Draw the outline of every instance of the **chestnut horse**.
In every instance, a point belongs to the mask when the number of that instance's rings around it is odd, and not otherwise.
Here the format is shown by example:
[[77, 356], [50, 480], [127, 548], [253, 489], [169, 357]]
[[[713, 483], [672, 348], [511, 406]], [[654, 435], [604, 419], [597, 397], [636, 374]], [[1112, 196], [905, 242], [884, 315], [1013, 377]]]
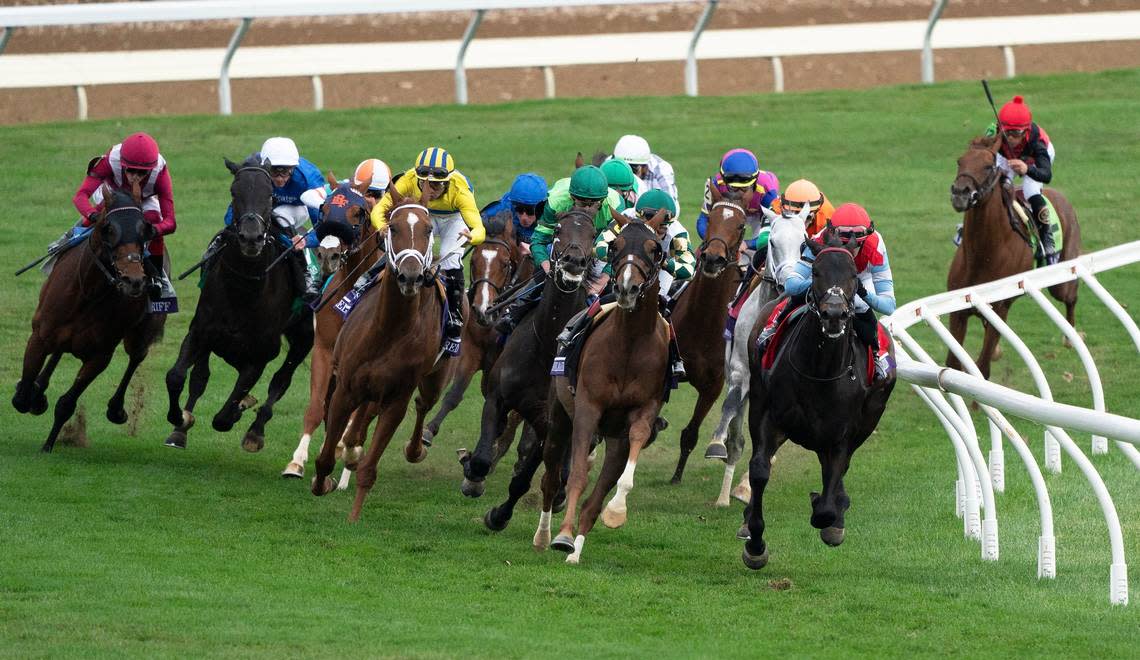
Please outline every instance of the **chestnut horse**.
[[[378, 461], [407, 412], [408, 404], [419, 385], [422, 397], [434, 404], [442, 379], [429, 377], [432, 371], [450, 360], [440, 361], [443, 313], [438, 282], [432, 269], [432, 221], [427, 208], [411, 199], [396, 197], [384, 236], [388, 272], [363, 296], [343, 326], [334, 348], [326, 414], [326, 434], [317, 462], [311, 491], [320, 497], [335, 488], [336, 482], [328, 478], [335, 464], [335, 449], [353, 414], [364, 405], [378, 416], [372, 440], [357, 473], [356, 494], [348, 520], [358, 521], [364, 501], [375, 482]], [[409, 462], [421, 462], [425, 457], [421, 412], [404, 453]], [[431, 384], [436, 385], [434, 392], [423, 392]]]
[[[1000, 139], [996, 136], [975, 138], [958, 161], [958, 171], [950, 190], [953, 209], [965, 213], [962, 239], [951, 264], [947, 282], [949, 291], [999, 279], [1029, 270], [1033, 267], [1033, 253], [1023, 229], [1011, 227], [1011, 196], [1001, 170], [996, 167], [996, 155], [1000, 147]], [[1078, 257], [1081, 249], [1080, 230], [1075, 211], [1066, 198], [1054, 189], [1046, 189], [1043, 194], [1052, 202], [1062, 227], [1063, 243], [1060, 259], [1066, 261]], [[1074, 324], [1078, 281], [1072, 280], [1049, 288], [1051, 295], [1066, 306], [1066, 318], [1070, 325]], [[990, 364], [1000, 337], [996, 329], [985, 323], [985, 334], [977, 365], [983, 376], [989, 378]], [[965, 340], [971, 311], [964, 310], [950, 314], [950, 331], [959, 344]], [[994, 312], [1004, 321], [1014, 298], [992, 304]], [[960, 363], [951, 351], [946, 363], [949, 368], [960, 369]]]
[[[626, 498], [631, 489], [640, 450], [653, 439], [656, 420], [663, 403], [669, 359], [668, 353], [669, 331], [658, 310], [658, 273], [665, 255], [656, 235], [666, 215], [660, 212], [648, 222], [626, 221], [610, 247], [617, 308], [604, 317], [582, 345], [576, 392], [564, 376], [556, 377], [551, 385], [557, 398], [552, 403], [550, 426], [544, 449], [543, 506], [534, 540], [536, 550], [549, 546], [568, 553], [567, 563], [578, 564], [585, 539], [595, 523], [604, 497], [617, 483], [618, 491], [607, 506], [604, 522], [611, 527], [621, 526], [626, 521]], [[596, 432], [606, 439], [605, 459], [593, 491], [578, 516], [578, 501], [587, 485], [592, 438]], [[565, 514], [558, 536], [550, 542], [550, 522], [554, 501], [561, 485], [561, 467], [568, 449], [570, 453]], [[578, 536], [573, 535], [578, 522]]]
[[[753, 449], [748, 471], [752, 492], [745, 514], [747, 533], [742, 558], [747, 568], [760, 569], [768, 562], [768, 549], [764, 539], [763, 495], [770, 476], [772, 455], [787, 438], [817, 454], [822, 472], [823, 494], [811, 493], [811, 525], [819, 530], [822, 542], [835, 547], [843, 542], [845, 535], [845, 513], [851, 503], [842, 482], [853, 454], [873, 432], [884, 411], [895, 382], [895, 374], [876, 384], [868, 369], [868, 349], [856, 337], [851, 324], [857, 284], [857, 269], [851, 253], [834, 242], [826, 246], [815, 241], [807, 243], [815, 255], [806, 312], [784, 332], [788, 336], [768, 349], [778, 351], [770, 368], [764, 368], [755, 343], [763, 324], [757, 323], [749, 338], [751, 377], [749, 396], [749, 428]], [[770, 312], [775, 303], [770, 303], [764, 310]]]
[[154, 236], [154, 228], [144, 220], [139, 200], [123, 191], [112, 191], [105, 186], [102, 197], [107, 201], [103, 213], [94, 224], [86, 241], [61, 255], [41, 288], [39, 301], [32, 319], [32, 332], [25, 349], [22, 375], [11, 403], [19, 413], [43, 414], [49, 408], [45, 392], [56, 366], [65, 352], [83, 361], [72, 385], [56, 402], [52, 427], [42, 448], [45, 453], [51, 451], [62, 427], [74, 413], [78, 399], [94, 379], [108, 366], [118, 345], [122, 343], [129, 359], [125, 373], [108, 403], [106, 417], [111, 423], [122, 424], [129, 418], [123, 406], [125, 393], [134, 373], [147, 354], [150, 345], [160, 337], [166, 318], [165, 314], [149, 314], [143, 256], [144, 247]]

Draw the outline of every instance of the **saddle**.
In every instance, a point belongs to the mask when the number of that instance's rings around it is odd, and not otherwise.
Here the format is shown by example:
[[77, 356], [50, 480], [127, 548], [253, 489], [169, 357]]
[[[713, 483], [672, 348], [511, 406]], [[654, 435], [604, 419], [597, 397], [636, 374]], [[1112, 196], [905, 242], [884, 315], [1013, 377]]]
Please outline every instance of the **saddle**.
[[[1008, 187], [1002, 185], [1002, 192], [1008, 211], [1008, 217], [1011, 227], [1030, 247], [1033, 252], [1036, 266], [1044, 263], [1044, 256], [1030, 206], [1027, 201], [1022, 190], [1011, 191]], [[1049, 210], [1050, 228], [1057, 253], [1061, 253], [1063, 246], [1063, 233], [1059, 215], [1049, 197], [1043, 195]]]
[[740, 312], [752, 294], [759, 286], [762, 280], [760, 274], [764, 271], [760, 270], [753, 273], [751, 277], [742, 282], [735, 300], [729, 304], [729, 313], [727, 317], [723, 334], [724, 341], [732, 341], [734, 337], [735, 326], [738, 320]]

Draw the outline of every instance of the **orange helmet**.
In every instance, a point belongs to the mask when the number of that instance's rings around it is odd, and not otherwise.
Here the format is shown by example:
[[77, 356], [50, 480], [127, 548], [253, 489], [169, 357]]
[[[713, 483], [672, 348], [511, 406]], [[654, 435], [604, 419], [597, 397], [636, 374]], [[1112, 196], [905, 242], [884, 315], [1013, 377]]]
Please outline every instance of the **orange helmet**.
[[377, 159], [371, 158], [363, 161], [357, 166], [353, 176], [353, 184], [358, 186], [367, 183], [367, 190], [382, 192], [387, 189], [391, 180], [391, 174], [390, 169], [384, 161]]
[[809, 204], [812, 211], [817, 211], [822, 206], [824, 198], [823, 194], [815, 184], [805, 179], [800, 179], [791, 183], [785, 190], [781, 198], [781, 210], [799, 212], [805, 204]]
[[874, 226], [866, 210], [860, 205], [853, 203], [845, 203], [836, 209], [828, 223], [828, 229], [830, 233], [838, 237], [842, 243], [848, 244], [854, 241], [861, 244], [874, 232]]

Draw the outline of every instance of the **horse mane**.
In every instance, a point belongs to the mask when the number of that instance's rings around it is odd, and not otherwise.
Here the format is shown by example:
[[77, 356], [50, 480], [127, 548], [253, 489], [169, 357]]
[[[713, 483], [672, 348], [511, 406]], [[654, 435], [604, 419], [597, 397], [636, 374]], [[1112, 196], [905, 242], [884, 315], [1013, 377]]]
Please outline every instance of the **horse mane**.
[[509, 225], [513, 224], [513, 219], [510, 210], [504, 209], [493, 215], [484, 219], [484, 225], [487, 237], [495, 237], [503, 235], [506, 232]]
[[993, 150], [999, 139], [999, 135], [988, 136], [982, 135], [972, 139], [969, 145], [969, 148], [974, 149], [980, 149]]
[[605, 162], [609, 157], [609, 155], [602, 151], [595, 151], [592, 157], [592, 164], [595, 166], [599, 166]]

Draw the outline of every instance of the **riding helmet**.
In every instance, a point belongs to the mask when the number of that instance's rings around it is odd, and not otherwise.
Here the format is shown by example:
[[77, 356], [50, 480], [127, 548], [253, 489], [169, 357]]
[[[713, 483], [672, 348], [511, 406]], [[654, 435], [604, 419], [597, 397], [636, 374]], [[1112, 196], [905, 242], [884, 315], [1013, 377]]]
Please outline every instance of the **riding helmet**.
[[608, 186], [622, 192], [635, 190], [636, 186], [636, 179], [629, 164], [619, 158], [614, 158], [604, 162], [601, 166], [601, 170], [605, 174]]
[[124, 168], [151, 170], [158, 165], [159, 149], [155, 140], [147, 134], [141, 132], [130, 135], [122, 141], [120, 149], [120, 159]]
[[631, 165], [639, 165], [648, 164], [651, 155], [651, 151], [648, 142], [642, 137], [635, 135], [624, 135], [618, 141], [613, 150], [613, 154], [614, 158], [623, 160]]
[[292, 139], [285, 137], [271, 137], [264, 142], [260, 150], [261, 157], [269, 161], [270, 166], [277, 167], [296, 167], [299, 163], [299, 153], [296, 145]]
[[1032, 115], [1022, 96], [1016, 94], [1011, 101], [1003, 105], [999, 113], [999, 119], [1002, 130], [1024, 130], [1030, 127], [1032, 120]]
[[585, 165], [575, 170], [570, 179], [569, 191], [572, 196], [584, 199], [605, 199], [608, 194], [608, 183], [605, 175], [600, 168], [592, 165]]

